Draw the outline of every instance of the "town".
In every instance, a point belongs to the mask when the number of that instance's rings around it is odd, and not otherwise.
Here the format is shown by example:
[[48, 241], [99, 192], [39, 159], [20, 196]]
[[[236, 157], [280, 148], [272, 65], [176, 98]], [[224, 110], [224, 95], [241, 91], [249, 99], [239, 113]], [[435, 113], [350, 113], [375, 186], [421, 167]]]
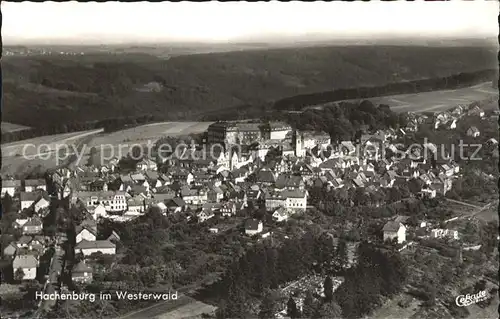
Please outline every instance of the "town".
[[[100, 317], [113, 317], [150, 305], [141, 300], [118, 307], [105, 304], [118, 301], [98, 300], [99, 305], [81, 306], [87, 301], [35, 300], [35, 291], [47, 293], [121, 291], [158, 292], [173, 289], [192, 299], [226, 279], [227, 265], [239, 264], [245, 254], [259, 255], [259, 249], [275, 249], [279, 255], [291, 246], [302, 247], [308, 239], [323, 247], [319, 253], [316, 247], [305, 254], [289, 255], [288, 262], [309, 265], [275, 277], [277, 282], [266, 284], [269, 275], [252, 270], [255, 282], [248, 291], [260, 291], [265, 299], [245, 298], [248, 307], [237, 310], [247, 315], [297, 318], [302, 315], [359, 317], [392, 306], [424, 316], [436, 313], [440, 318], [468, 311], [455, 305], [453, 298], [464, 290], [474, 294], [478, 286], [495, 296], [498, 289], [498, 226], [483, 216], [496, 214], [496, 184], [498, 152], [497, 129], [498, 112], [485, 112], [476, 102], [433, 114], [408, 113], [405, 126], [376, 130], [362, 125], [351, 140], [336, 140], [326, 132], [300, 130], [287, 122], [254, 120], [215, 122], [203, 135], [195, 137], [201, 144], [188, 144], [186, 139], [166, 137], [160, 140], [152, 156], [136, 160], [114, 158], [98, 165], [70, 165], [45, 174], [22, 179], [12, 176], [2, 179], [2, 279], [15, 297], [4, 297], [3, 312], [15, 314], [16, 305], [22, 302], [34, 318], [77, 316], [90, 307], [100, 308]], [[379, 292], [381, 298], [357, 308], [344, 299], [352, 287], [353, 275], [374, 248], [397, 256], [408, 270], [397, 279], [401, 281], [392, 293]], [[207, 315], [230, 318], [239, 316], [233, 306], [200, 297], [203, 303], [215, 305]], [[449, 148], [459, 139], [476, 148], [457, 151]], [[162, 142], [177, 143], [176, 152], [161, 153]], [[443, 282], [442, 291], [432, 284]], [[341, 306], [329, 306], [333, 298]], [[255, 267], [254, 261], [248, 261], [247, 267]]]

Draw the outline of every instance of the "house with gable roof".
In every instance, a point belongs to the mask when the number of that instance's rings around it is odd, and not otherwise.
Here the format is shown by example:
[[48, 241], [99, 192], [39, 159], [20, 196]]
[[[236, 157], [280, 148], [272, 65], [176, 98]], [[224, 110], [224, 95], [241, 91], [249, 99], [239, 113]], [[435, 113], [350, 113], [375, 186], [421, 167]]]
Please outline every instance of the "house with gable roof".
[[39, 217], [35, 216], [29, 218], [27, 222], [22, 226], [22, 232], [24, 235], [39, 234], [42, 232], [43, 228], [43, 223]]
[[39, 265], [37, 258], [32, 254], [20, 254], [22, 255], [17, 255], [14, 259], [12, 263], [12, 267], [15, 275], [18, 269], [22, 269], [23, 275], [22, 280], [32, 280], [36, 278], [38, 263]]
[[7, 192], [12, 198], [18, 191], [22, 190], [21, 189], [21, 182], [20, 180], [16, 180], [2, 179], [1, 197], [2, 196], [3, 198]]
[[88, 283], [92, 281], [93, 277], [93, 269], [82, 260], [72, 268], [72, 280], [75, 282], [84, 283]]
[[398, 244], [400, 244], [406, 241], [406, 227], [400, 222], [392, 221], [388, 221], [384, 226], [382, 230], [383, 232], [383, 240], [385, 241], [389, 240], [390, 241], [396, 239]]
[[26, 179], [24, 182], [24, 191], [27, 192], [33, 192], [37, 190], [41, 190], [46, 191], [46, 181], [43, 179]]
[[81, 253], [85, 256], [88, 256], [94, 253], [100, 252], [103, 254], [112, 254], [112, 255], [116, 254], [116, 245], [108, 240], [104, 240], [88, 241], [84, 239], [75, 245], [75, 254]]
[[76, 237], [76, 243], [78, 243], [84, 240], [89, 241], [96, 241], [97, 235], [97, 233], [93, 228], [86, 225], [80, 225], [75, 228]]
[[263, 231], [263, 225], [262, 221], [255, 219], [248, 219], [245, 223], [245, 227], [244, 225], [245, 230], [245, 234], [249, 236], [253, 236]]
[[282, 222], [288, 220], [288, 219], [290, 215], [288, 211], [283, 207], [278, 207], [280, 208], [276, 209], [272, 215], [273, 220], [274, 220], [277, 222]]
[[475, 126], [471, 126], [467, 131], [467, 133], [466, 131], [467, 136], [474, 137], [474, 138], [479, 136], [480, 134], [480, 133], [479, 129]]

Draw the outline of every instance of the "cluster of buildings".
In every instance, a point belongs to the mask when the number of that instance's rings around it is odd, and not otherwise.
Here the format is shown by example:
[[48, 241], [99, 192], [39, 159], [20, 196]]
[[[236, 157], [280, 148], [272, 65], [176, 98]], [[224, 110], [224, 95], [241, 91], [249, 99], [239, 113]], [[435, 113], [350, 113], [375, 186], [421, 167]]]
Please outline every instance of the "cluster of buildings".
[[[396, 145], [395, 140], [414, 130], [413, 126], [426, 120], [422, 116], [411, 119], [408, 127], [397, 130], [390, 129], [373, 132], [361, 131], [354, 140], [332, 143], [328, 134], [320, 132], [304, 132], [293, 129], [286, 123], [246, 121], [240, 122], [218, 122], [209, 126], [205, 137], [206, 145], [219, 144], [223, 147], [198, 149], [186, 145], [180, 155], [159, 161], [145, 158], [138, 162], [134, 171], [126, 174], [119, 171], [119, 159], [111, 159], [107, 165], [60, 168], [51, 175], [58, 199], [69, 199], [71, 205], [79, 207], [85, 217], [77, 228], [75, 252], [87, 257], [94, 253], [116, 254], [117, 234], [98, 234], [96, 224], [98, 218], [108, 218], [119, 222], [128, 221], [143, 215], [150, 207], [155, 207], [164, 214], [181, 213], [188, 219], [203, 223], [215, 217], [232, 218], [248, 207], [263, 207], [276, 223], [284, 222], [295, 214], [304, 212], [308, 207], [309, 189], [315, 187], [329, 190], [362, 188], [367, 194], [375, 194], [384, 189], [407, 185], [413, 180], [419, 194], [430, 198], [448, 193], [459, 171], [459, 165], [450, 159], [432, 157], [438, 153], [437, 147], [431, 143], [406, 150]], [[33, 217], [16, 219], [15, 227], [22, 230], [24, 236], [4, 249], [4, 255], [9, 255], [31, 277], [31, 266], [35, 266], [36, 257], [46, 246], [47, 240], [41, 237], [44, 218], [48, 212], [50, 201], [45, 180], [2, 180], [2, 197], [6, 194], [19, 199], [21, 210], [30, 210]], [[384, 240], [396, 238], [399, 244], [405, 242], [406, 226], [400, 222], [390, 222], [383, 228]], [[263, 233], [265, 224], [261, 220], [249, 219], [244, 224], [245, 233], [250, 236]], [[86, 264], [79, 264], [81, 279], [86, 281], [91, 273]], [[385, 157], [387, 149], [404, 153], [402, 157]], [[438, 123], [449, 123], [443, 112], [435, 116]], [[476, 106], [462, 112], [484, 116]], [[435, 231], [434, 237], [453, 236]], [[461, 116], [459, 109], [445, 114]], [[211, 231], [218, 232], [214, 226]]]
[[[407, 243], [407, 234], [411, 227], [405, 225], [405, 221], [409, 218], [406, 216], [397, 216], [385, 223], [382, 230], [384, 242], [389, 241], [391, 242], [394, 241], [398, 244], [403, 244]], [[459, 240], [460, 238], [458, 230], [449, 229], [435, 228], [432, 224], [425, 221], [421, 221], [420, 224], [412, 231], [420, 231], [420, 235], [416, 237], [425, 238], [441, 239], [454, 240]]]
[[[410, 113], [409, 123], [408, 124], [407, 129], [414, 132], [417, 131], [421, 124], [432, 124], [432, 127], [436, 130], [455, 130], [459, 121], [465, 116], [472, 117], [478, 117], [484, 120], [485, 116], [485, 111], [481, 109], [477, 103], [473, 103], [469, 105], [459, 105], [447, 111], [437, 112], [430, 116], [424, 114]], [[481, 134], [477, 127], [472, 126], [467, 129], [467, 135], [473, 137], [477, 137]]]

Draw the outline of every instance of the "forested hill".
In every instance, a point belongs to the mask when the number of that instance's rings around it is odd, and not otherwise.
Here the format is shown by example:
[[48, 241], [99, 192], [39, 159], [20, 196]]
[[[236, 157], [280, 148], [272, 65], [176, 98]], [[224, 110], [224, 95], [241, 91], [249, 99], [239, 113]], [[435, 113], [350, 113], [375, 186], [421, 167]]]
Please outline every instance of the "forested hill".
[[6, 57], [2, 58], [3, 89], [2, 121], [37, 127], [51, 125], [148, 115], [161, 120], [180, 120], [197, 119], [204, 114], [243, 105], [260, 105], [288, 97], [330, 91], [342, 88], [371, 87], [406, 81], [450, 76], [454, 74], [497, 68], [496, 47], [446, 47], [352, 46], [335, 47], [331, 46], [247, 51], [180, 56], [164, 60], [152, 56], [132, 54], [110, 55]]

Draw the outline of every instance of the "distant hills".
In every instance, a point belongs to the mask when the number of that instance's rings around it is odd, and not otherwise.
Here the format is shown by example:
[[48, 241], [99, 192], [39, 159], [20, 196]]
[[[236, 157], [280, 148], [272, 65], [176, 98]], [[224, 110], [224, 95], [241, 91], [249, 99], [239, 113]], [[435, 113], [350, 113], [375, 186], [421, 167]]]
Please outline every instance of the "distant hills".
[[[3, 121], [30, 126], [37, 126], [92, 121], [121, 117], [148, 116], [163, 120], [195, 120], [215, 111], [242, 105], [258, 105], [289, 97], [346, 88], [377, 86], [403, 81], [448, 76], [459, 73], [498, 68], [497, 47], [491, 43], [487, 45], [471, 45], [467, 47], [445, 46], [387, 45], [316, 46], [296, 48], [261, 49], [191, 55], [173, 56], [169, 59], [159, 58], [157, 53], [145, 51], [141, 46], [123, 49], [120, 55], [96, 52], [78, 56], [64, 55], [5, 56], [2, 60], [3, 81]], [[179, 46], [178, 50], [188, 50]]]

